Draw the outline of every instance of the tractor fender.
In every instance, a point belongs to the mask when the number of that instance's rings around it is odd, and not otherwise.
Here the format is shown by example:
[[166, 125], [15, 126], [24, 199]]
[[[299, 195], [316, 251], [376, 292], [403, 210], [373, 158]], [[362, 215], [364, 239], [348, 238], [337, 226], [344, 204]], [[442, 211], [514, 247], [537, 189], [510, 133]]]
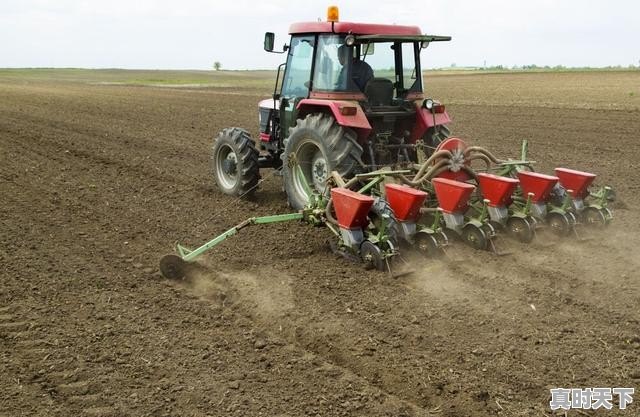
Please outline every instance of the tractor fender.
[[438, 125], [445, 125], [450, 123], [451, 119], [447, 112], [433, 114], [428, 110], [422, 107], [421, 103], [416, 103], [416, 121], [410, 137], [412, 143], [421, 138], [429, 128]]
[[[372, 128], [360, 105], [356, 101], [333, 100], [309, 99], [303, 99], [297, 104], [298, 118], [303, 118], [308, 114], [320, 112], [331, 113], [338, 124], [342, 126], [351, 128], [357, 133], [359, 142], [362, 142], [366, 140]], [[348, 115], [342, 114], [342, 107], [356, 107], [356, 112], [352, 115]]]

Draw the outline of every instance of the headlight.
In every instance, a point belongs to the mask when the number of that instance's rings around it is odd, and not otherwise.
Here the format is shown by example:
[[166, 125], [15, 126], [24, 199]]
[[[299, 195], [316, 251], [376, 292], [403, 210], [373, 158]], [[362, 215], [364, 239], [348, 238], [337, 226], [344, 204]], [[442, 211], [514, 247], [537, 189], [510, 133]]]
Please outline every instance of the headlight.
[[434, 100], [430, 98], [428, 98], [423, 101], [423, 107], [430, 111], [433, 109], [434, 105]]
[[345, 38], [345, 45], [349, 46], [353, 46], [355, 42], [355, 36], [351, 35], [347, 35]]

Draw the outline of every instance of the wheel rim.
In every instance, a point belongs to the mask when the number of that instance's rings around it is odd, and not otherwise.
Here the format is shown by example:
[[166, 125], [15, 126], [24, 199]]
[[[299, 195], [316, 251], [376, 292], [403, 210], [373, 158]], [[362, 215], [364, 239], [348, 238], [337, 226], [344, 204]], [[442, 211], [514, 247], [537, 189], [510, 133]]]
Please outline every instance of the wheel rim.
[[[328, 174], [329, 168], [327, 161], [318, 145], [309, 140], [300, 144], [295, 154], [296, 162], [301, 168], [308, 186], [320, 193], [324, 191], [324, 185]], [[293, 167], [294, 171], [292, 177], [294, 188], [297, 194], [308, 200], [307, 192], [302, 180]]]
[[552, 213], [549, 218], [548, 224], [552, 231], [559, 236], [564, 236], [568, 234], [570, 226], [568, 225], [570, 224], [568, 219], [565, 215], [558, 213]]
[[584, 214], [584, 220], [585, 224], [589, 225], [589, 226], [598, 228], [603, 227], [606, 223], [606, 219], [605, 215], [602, 211], [595, 208], [586, 208]]
[[472, 225], [468, 225], [463, 232], [463, 238], [465, 242], [475, 249], [480, 250], [486, 249], [487, 245], [487, 239], [484, 231], [476, 226]]
[[517, 217], [513, 217], [509, 219], [507, 227], [510, 235], [515, 238], [519, 240], [520, 242], [527, 243], [531, 242], [534, 236], [534, 232], [533, 228], [529, 222], [524, 218]]
[[312, 181], [317, 191], [321, 191], [324, 189], [328, 175], [328, 165], [326, 160], [320, 150], [318, 149], [314, 155], [312, 162]]
[[222, 145], [218, 151], [216, 162], [216, 174], [220, 186], [226, 189], [231, 189], [235, 187], [238, 181], [237, 164], [237, 156], [234, 150], [228, 145]]
[[438, 246], [438, 242], [435, 237], [430, 234], [426, 233], [419, 233], [416, 237], [415, 242], [415, 246], [419, 252], [426, 256], [431, 257], [435, 256], [439, 253]]
[[371, 269], [384, 270], [384, 262], [381, 250], [375, 245], [369, 241], [364, 241], [361, 245], [360, 249], [361, 257], [365, 265], [365, 269]]

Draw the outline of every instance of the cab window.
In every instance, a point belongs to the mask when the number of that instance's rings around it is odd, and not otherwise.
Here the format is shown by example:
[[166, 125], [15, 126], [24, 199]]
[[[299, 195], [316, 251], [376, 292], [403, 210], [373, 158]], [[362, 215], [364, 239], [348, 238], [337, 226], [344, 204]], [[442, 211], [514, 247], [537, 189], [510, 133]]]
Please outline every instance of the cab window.
[[283, 84], [282, 95], [289, 98], [296, 97], [307, 97], [311, 83], [311, 70], [314, 52], [314, 36], [294, 36], [291, 41], [290, 48], [288, 52], [288, 62]]

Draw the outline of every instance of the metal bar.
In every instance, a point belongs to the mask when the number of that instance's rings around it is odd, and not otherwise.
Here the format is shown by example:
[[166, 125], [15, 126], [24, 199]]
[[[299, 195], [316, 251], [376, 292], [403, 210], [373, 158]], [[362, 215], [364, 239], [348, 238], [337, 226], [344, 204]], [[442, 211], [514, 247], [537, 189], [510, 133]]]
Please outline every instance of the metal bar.
[[336, 171], [332, 171], [331, 174], [331, 176], [335, 182], [338, 187], [345, 187], [346, 184], [344, 180], [340, 174]]
[[211, 248], [217, 245], [225, 240], [229, 237], [234, 235], [238, 232], [238, 228], [239, 227], [235, 226], [215, 238], [195, 249], [190, 251], [184, 255], [181, 252], [181, 247], [182, 246], [178, 245], [178, 252], [181, 253], [181, 256], [184, 261], [190, 261]]
[[431, 229], [432, 227], [432, 230], [436, 231], [440, 230], [441, 226], [442, 210], [438, 207], [436, 210], [433, 223]]
[[522, 141], [521, 152], [521, 159], [522, 161], [526, 161], [527, 160], [528, 146], [528, 141], [529, 140], [525, 139]]
[[341, 234], [339, 230], [336, 226], [329, 222], [326, 223], [326, 224], [330, 231], [334, 233], [336, 236], [340, 236]]
[[177, 246], [177, 250], [179, 254], [184, 261], [191, 261], [203, 253], [224, 241], [228, 238], [238, 233], [238, 231], [247, 226], [255, 224], [265, 224], [303, 219], [304, 216], [302, 212], [297, 213], [293, 213], [278, 215], [255, 217], [250, 218], [244, 221], [204, 244], [193, 250], [188, 249], [178, 244]]
[[265, 216], [255, 218], [253, 223], [258, 224], [267, 224], [272, 223], [289, 221], [296, 220], [302, 220], [304, 215], [300, 212], [298, 213], [293, 213], [277, 215]]
[[529, 216], [531, 212], [531, 207], [533, 203], [533, 200], [534, 194], [535, 193], [529, 192], [527, 196], [526, 202], [524, 208], [524, 214], [527, 216]]
[[192, 250], [182, 246], [179, 244], [176, 245], [177, 249], [178, 253], [179, 253], [180, 257], [184, 258], [187, 255], [192, 252]]
[[444, 41], [449, 41], [453, 38], [450, 36], [428, 35], [358, 35], [354, 38], [358, 41], [405, 41], [409, 42], [414, 41], [425, 41], [429, 42]]
[[573, 198], [572, 200], [571, 193], [572, 192], [571, 190], [567, 190], [567, 192], [563, 201], [560, 208], [563, 211], [567, 211], [567, 210], [572, 204]]
[[490, 201], [491, 200], [486, 199], [483, 199], [483, 202], [479, 218], [477, 219], [481, 222], [484, 222], [488, 216], [488, 205]]
[[310, 199], [311, 199], [313, 193], [309, 185], [300, 165], [296, 161], [296, 175], [298, 175], [299, 179], [300, 180], [305, 192]]
[[373, 171], [368, 173], [358, 174], [354, 177], [359, 178], [368, 178], [376, 176], [392, 175], [401, 174], [408, 174], [412, 172], [411, 170], [390, 170], [386, 171], [380, 170], [382, 171]]
[[506, 166], [504, 167], [516, 165], [535, 164], [536, 162], [537, 161], [517, 160], [512, 160], [508, 161], [504, 161], [499, 164], [501, 166]]
[[383, 176], [379, 176], [381, 177], [377, 177], [370, 181], [364, 186], [358, 190], [358, 193], [362, 193], [361, 194], [366, 192], [376, 185], [381, 182], [384, 178]]

